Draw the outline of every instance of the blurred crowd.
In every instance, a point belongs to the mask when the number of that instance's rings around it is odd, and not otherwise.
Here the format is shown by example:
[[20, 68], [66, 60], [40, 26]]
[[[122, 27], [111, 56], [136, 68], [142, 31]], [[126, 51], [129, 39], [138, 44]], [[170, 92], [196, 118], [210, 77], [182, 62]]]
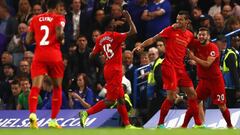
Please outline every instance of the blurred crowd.
[[[199, 27], [205, 27], [210, 28], [211, 38], [217, 38], [216, 44], [217, 44], [221, 53], [221, 68], [223, 72], [225, 81], [231, 83], [226, 85], [228, 107], [240, 107], [238, 103], [240, 103], [239, 66], [240, 34], [231, 37], [231, 44], [227, 45], [224, 35], [235, 30], [240, 29], [240, 1], [230, 0], [63, 0], [62, 6], [58, 12], [65, 16], [66, 21], [65, 30], [65, 43], [61, 48], [65, 66], [65, 70], [63, 84], [63, 102], [62, 109], [85, 109], [90, 107], [105, 96], [106, 91], [104, 87], [103, 67], [105, 60], [105, 56], [100, 54], [93, 60], [89, 60], [89, 55], [95, 43], [95, 39], [104, 32], [102, 21], [104, 17], [109, 15], [115, 17], [116, 32], [126, 32], [129, 28], [128, 24], [122, 14], [122, 10], [128, 10], [138, 31], [137, 35], [127, 39], [122, 45], [123, 51], [123, 67], [124, 71], [123, 78], [123, 84], [126, 94], [130, 96], [130, 99], [135, 98], [132, 94], [133, 90], [134, 70], [140, 67], [150, 64], [152, 69], [149, 73], [141, 72], [140, 79], [147, 80], [148, 84], [138, 87], [141, 94], [136, 107], [140, 109], [140, 114], [147, 114], [145, 120], [157, 111], [165, 97], [165, 92], [162, 88], [161, 73], [159, 69], [161, 65], [161, 61], [164, 57], [164, 43], [160, 41], [146, 49], [140, 54], [132, 53], [132, 49], [146, 39], [157, 34], [165, 28], [174, 23], [177, 13], [181, 10], [185, 10], [189, 12], [191, 16], [191, 24], [189, 28], [195, 35]], [[0, 109], [11, 109], [16, 110], [28, 109], [28, 97], [31, 86], [31, 75], [30, 68], [34, 53], [35, 44], [29, 45], [25, 44], [26, 33], [32, 17], [46, 11], [45, 0], [0, 0], [0, 53], [1, 57], [0, 68]], [[38, 102], [38, 109], [50, 109], [52, 84], [51, 80], [46, 74]], [[190, 64], [186, 57], [186, 66], [191, 77], [196, 86], [197, 83], [196, 68]], [[185, 97], [179, 88], [178, 98], [176, 101], [176, 108], [186, 108]], [[213, 108], [209, 101], [206, 101], [206, 108]], [[235, 51], [233, 57], [228, 57], [230, 52], [231, 50]], [[131, 102], [128, 106], [132, 107]], [[226, 75], [231, 72], [230, 76]]]

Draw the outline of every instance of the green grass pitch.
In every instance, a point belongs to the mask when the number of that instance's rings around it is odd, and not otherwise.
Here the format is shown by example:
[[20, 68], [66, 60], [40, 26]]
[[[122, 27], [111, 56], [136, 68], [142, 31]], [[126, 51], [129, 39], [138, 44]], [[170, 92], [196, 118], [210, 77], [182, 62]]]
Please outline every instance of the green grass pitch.
[[65, 129], [47, 129], [41, 128], [43, 129], [36, 129], [38, 130], [30, 129], [0, 129], [0, 135], [240, 135], [240, 129], [150, 129], [132, 130], [128, 129], [128, 130], [121, 128], [105, 128], [85, 129], [69, 129], [71, 128]]

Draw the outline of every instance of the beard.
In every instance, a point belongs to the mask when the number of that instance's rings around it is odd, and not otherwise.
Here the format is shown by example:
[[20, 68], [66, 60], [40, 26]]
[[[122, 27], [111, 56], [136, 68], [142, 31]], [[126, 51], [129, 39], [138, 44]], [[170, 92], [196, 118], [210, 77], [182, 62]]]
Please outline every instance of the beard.
[[207, 43], [207, 42], [206, 38], [205, 40], [202, 40], [199, 42], [203, 45]]

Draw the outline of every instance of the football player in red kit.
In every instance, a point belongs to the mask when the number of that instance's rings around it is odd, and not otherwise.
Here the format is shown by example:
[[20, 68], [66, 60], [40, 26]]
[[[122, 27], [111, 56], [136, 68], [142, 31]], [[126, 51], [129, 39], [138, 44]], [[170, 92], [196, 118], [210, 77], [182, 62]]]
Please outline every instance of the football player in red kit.
[[48, 12], [33, 17], [30, 23], [29, 29], [26, 40], [27, 44], [31, 44], [35, 39], [36, 47], [31, 69], [32, 86], [29, 97], [29, 109], [30, 113], [29, 117], [30, 121], [30, 128], [38, 128], [37, 121], [36, 111], [37, 105], [37, 99], [45, 74], [49, 75], [52, 79], [54, 87], [53, 86], [52, 103], [52, 110], [51, 119], [48, 124], [49, 127], [54, 128], [61, 128], [61, 126], [57, 123], [56, 118], [58, 113], [59, 113], [62, 101], [62, 82], [64, 71], [64, 66], [60, 49], [60, 45], [63, 41], [64, 36], [63, 35], [63, 30], [65, 23], [65, 17], [59, 14], [58, 13], [58, 9], [62, 4], [60, 0], [50, 0], [47, 2]]
[[129, 121], [128, 115], [125, 104], [124, 97], [124, 91], [122, 85], [122, 60], [122, 44], [126, 39], [127, 36], [130, 36], [137, 33], [134, 23], [133, 23], [129, 14], [127, 11], [123, 11], [123, 15], [128, 23], [130, 27], [129, 31], [125, 33], [122, 33], [114, 32], [115, 25], [115, 21], [112, 17], [108, 16], [104, 18], [103, 24], [105, 28], [106, 31], [96, 39], [96, 44], [91, 54], [90, 53], [90, 57], [92, 57], [101, 52], [103, 52], [106, 57], [106, 61], [104, 67], [104, 78], [106, 82], [105, 88], [107, 89], [107, 93], [105, 99], [98, 102], [97, 104], [85, 111], [81, 111], [79, 114], [80, 118], [80, 123], [83, 128], [86, 126], [86, 120], [88, 116], [96, 113], [102, 110], [111, 106], [117, 101], [117, 109], [122, 119], [123, 123], [126, 128], [134, 129], [138, 127], [136, 127], [132, 126]]
[[199, 117], [197, 98], [196, 92], [195, 91], [191, 80], [185, 68], [184, 62], [184, 58], [186, 54], [186, 49], [189, 44], [194, 38], [193, 34], [187, 29], [190, 22], [189, 14], [185, 11], [180, 11], [177, 16], [176, 20], [176, 24], [175, 24], [164, 29], [157, 35], [146, 40], [140, 45], [136, 47], [133, 51], [139, 51], [143, 48], [152, 44], [159, 40], [165, 41], [165, 57], [162, 63], [161, 72], [162, 70], [163, 89], [167, 90], [167, 96], [162, 105], [160, 111], [160, 117], [157, 128], [165, 128], [164, 123], [165, 118], [168, 114], [169, 110], [173, 105], [176, 98], [177, 88], [179, 87], [187, 94], [188, 100], [188, 106], [193, 112], [196, 125], [202, 126], [202, 123]]
[[[231, 121], [230, 117], [230, 113], [226, 105], [226, 98], [224, 82], [222, 74], [220, 70], [220, 56], [219, 51], [216, 44], [210, 42], [210, 36], [209, 31], [207, 28], [201, 27], [203, 28], [200, 28], [197, 36], [198, 40], [197, 39], [193, 41], [189, 47], [193, 52], [189, 51], [189, 58], [195, 61], [197, 65], [197, 75], [199, 79], [199, 81], [198, 85], [196, 89], [197, 95], [199, 101], [205, 100], [206, 98], [210, 96], [212, 100], [213, 104], [218, 105], [219, 108], [227, 124], [228, 129], [233, 127]], [[192, 111], [188, 109], [185, 116], [184, 122], [182, 126], [183, 128], [187, 127], [188, 124], [192, 116]]]

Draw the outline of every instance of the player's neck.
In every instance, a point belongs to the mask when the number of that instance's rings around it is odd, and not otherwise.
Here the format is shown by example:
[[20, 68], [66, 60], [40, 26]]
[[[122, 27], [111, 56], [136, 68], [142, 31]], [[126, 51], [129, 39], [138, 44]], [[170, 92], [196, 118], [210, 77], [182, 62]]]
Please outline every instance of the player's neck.
[[183, 27], [179, 29], [182, 30], [184, 32], [188, 29], [186, 27]]
[[47, 12], [50, 13], [55, 13], [57, 11], [54, 9], [48, 9]]
[[209, 41], [208, 41], [204, 44], [207, 45], [211, 42]]
[[206, 43], [201, 43], [202, 46], [205, 46], [209, 44], [209, 41], [204, 42]]

